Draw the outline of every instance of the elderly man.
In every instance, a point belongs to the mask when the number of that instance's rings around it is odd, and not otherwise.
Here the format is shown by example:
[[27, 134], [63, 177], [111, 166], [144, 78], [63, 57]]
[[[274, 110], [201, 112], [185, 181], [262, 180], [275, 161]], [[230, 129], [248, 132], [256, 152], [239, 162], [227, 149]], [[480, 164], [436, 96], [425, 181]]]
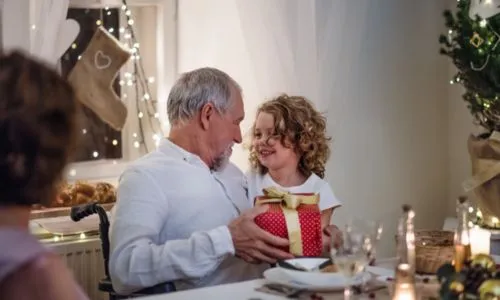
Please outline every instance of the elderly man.
[[262, 276], [263, 262], [272, 263], [281, 258], [289, 258], [290, 254], [277, 249], [288, 245], [288, 241], [274, 236], [260, 229], [253, 220], [258, 214], [265, 211], [267, 207], [253, 208], [246, 195], [245, 180], [241, 171], [229, 162], [233, 144], [242, 142], [240, 123], [245, 116], [240, 86], [223, 71], [211, 68], [202, 68], [183, 74], [172, 88], [167, 103], [168, 116], [171, 126], [169, 137], [163, 141], [159, 148], [131, 164], [121, 176], [118, 191], [118, 199], [112, 225], [110, 272], [114, 288], [117, 292], [125, 294], [161, 283], [174, 281], [178, 290], [247, 280]]

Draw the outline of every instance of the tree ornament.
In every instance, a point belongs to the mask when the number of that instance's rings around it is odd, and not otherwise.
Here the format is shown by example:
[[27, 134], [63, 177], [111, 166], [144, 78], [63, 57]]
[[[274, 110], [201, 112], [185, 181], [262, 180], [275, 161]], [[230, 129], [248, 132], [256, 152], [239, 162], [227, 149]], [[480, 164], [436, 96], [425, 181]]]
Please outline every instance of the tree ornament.
[[474, 32], [474, 33], [471, 39], [470, 38], [470, 43], [477, 48], [478, 48], [484, 43], [484, 39], [482, 39], [480, 35], [476, 32]]
[[469, 18], [474, 19], [476, 18], [476, 15], [482, 19], [487, 19], [491, 17], [495, 16], [500, 13], [500, 0], [471, 0], [469, 8]]

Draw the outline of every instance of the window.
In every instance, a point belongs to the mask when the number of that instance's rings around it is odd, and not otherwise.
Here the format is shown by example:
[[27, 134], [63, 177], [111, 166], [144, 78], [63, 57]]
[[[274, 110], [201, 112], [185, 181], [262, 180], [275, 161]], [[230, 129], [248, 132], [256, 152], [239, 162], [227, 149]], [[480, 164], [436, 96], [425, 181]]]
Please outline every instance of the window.
[[[119, 39], [120, 17], [120, 8], [110, 9], [69, 8], [67, 18], [77, 21], [80, 27], [80, 31], [76, 39], [69, 49], [64, 53], [61, 59], [61, 70], [63, 76], [67, 76], [79, 59], [81, 54], [87, 47], [98, 26], [102, 25], [114, 36]], [[115, 130], [99, 119], [99, 117], [91, 110], [84, 106], [83, 108], [82, 127], [79, 134], [81, 134], [81, 143], [78, 148], [75, 161], [78, 162], [94, 160], [98, 158], [111, 159], [122, 159], [121, 133]], [[117, 76], [113, 83], [112, 87], [117, 95], [122, 95], [119, 83], [121, 76]]]
[[[84, 51], [86, 45], [100, 24], [125, 45], [130, 36], [124, 29], [128, 23], [127, 14], [133, 21], [133, 26], [141, 56], [135, 54], [120, 71], [112, 86], [115, 92], [127, 106], [128, 112], [125, 128], [120, 132], [103, 123], [91, 110], [85, 109], [84, 125], [81, 130], [83, 144], [79, 150], [77, 160], [68, 167], [68, 180], [104, 180], [113, 181], [123, 170], [127, 163], [153, 149], [161, 137], [153, 134], [150, 122], [140, 118], [150, 111], [141, 101], [135, 101], [145, 97], [154, 101], [146, 102], [155, 105], [158, 113], [155, 117], [159, 119], [165, 133], [167, 129], [166, 118], [166, 99], [168, 91], [176, 76], [176, 25], [176, 0], [127, 0], [127, 9], [123, 11], [121, 1], [111, 0], [71, 0], [67, 18], [75, 19], [80, 25], [80, 32], [74, 44], [61, 58], [61, 69], [63, 74], [67, 74], [77, 61], [80, 53]], [[149, 89], [147, 93], [132, 80], [134, 72], [142, 71], [134, 67], [134, 59], [140, 59], [141, 67], [148, 82]], [[144, 143], [139, 139], [143, 135]]]

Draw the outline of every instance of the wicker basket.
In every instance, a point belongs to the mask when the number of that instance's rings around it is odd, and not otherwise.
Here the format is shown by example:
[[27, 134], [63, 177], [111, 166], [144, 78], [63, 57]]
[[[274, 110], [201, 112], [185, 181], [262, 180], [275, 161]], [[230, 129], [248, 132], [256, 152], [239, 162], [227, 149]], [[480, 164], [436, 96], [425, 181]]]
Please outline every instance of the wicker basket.
[[416, 260], [416, 272], [422, 274], [435, 274], [440, 266], [453, 260], [454, 250], [454, 233], [449, 231], [433, 230], [419, 230], [415, 232]]

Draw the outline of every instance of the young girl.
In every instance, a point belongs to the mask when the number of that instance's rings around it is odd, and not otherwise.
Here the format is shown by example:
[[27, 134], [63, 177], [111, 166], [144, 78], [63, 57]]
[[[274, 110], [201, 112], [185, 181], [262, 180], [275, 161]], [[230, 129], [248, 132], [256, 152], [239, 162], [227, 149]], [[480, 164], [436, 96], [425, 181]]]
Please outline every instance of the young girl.
[[[326, 120], [305, 97], [282, 95], [264, 103], [259, 107], [252, 133], [252, 142], [250, 148], [250, 155], [251, 171], [247, 174], [249, 201], [254, 201], [255, 197], [263, 194], [262, 189], [273, 186], [292, 193], [318, 193], [320, 197], [319, 207], [322, 213], [322, 227], [325, 233], [329, 235], [328, 229], [333, 211], [341, 204], [334, 194], [329, 184], [323, 179], [325, 174], [325, 166], [330, 154], [329, 143], [330, 139], [326, 134]], [[324, 245], [325, 251], [328, 245]]]

